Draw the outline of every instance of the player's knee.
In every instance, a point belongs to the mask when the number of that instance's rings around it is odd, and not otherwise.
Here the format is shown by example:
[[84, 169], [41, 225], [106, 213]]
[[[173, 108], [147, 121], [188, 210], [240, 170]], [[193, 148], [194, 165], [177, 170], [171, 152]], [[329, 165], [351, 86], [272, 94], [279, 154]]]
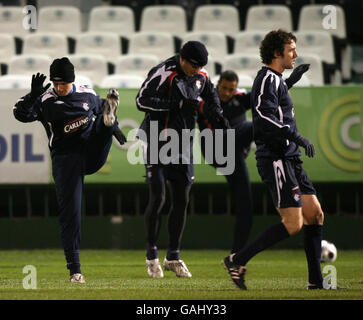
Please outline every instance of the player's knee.
[[299, 217], [298, 217], [294, 219], [283, 219], [283, 223], [290, 236], [297, 234], [302, 228], [303, 224], [303, 220]]
[[317, 212], [315, 216], [315, 224], [323, 225], [324, 221], [324, 214], [322, 210], [321, 210], [317, 211]]

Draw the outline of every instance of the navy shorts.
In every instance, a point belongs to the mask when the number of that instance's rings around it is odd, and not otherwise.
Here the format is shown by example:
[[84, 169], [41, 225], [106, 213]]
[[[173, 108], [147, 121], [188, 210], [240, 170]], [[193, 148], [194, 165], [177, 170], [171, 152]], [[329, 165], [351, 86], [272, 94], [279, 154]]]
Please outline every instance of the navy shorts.
[[266, 183], [272, 196], [273, 202], [276, 208], [302, 207], [301, 194], [317, 194], [312, 183], [305, 172], [302, 167], [302, 162], [300, 158], [286, 159], [279, 159], [275, 160], [267, 158], [257, 159], [257, 168], [263, 182]]
[[194, 168], [193, 164], [168, 164], [170, 165], [156, 164], [151, 165], [146, 163], [146, 183], [155, 183], [159, 184], [165, 183], [166, 180], [178, 182], [179, 184], [188, 185], [192, 184], [194, 181]]

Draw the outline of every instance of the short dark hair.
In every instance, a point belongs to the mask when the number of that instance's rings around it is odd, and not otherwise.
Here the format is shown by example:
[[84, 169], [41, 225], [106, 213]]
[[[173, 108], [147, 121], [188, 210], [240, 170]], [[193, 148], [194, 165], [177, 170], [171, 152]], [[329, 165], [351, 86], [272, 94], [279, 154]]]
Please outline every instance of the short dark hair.
[[287, 32], [281, 29], [280, 29], [269, 32], [262, 41], [260, 47], [260, 56], [263, 64], [267, 65], [271, 64], [272, 61], [275, 57], [275, 52], [278, 52], [279, 55], [283, 56], [285, 44], [289, 44], [292, 41], [296, 42], [296, 38], [291, 32]]
[[224, 79], [231, 82], [236, 81], [238, 84], [239, 79], [237, 74], [233, 71], [231, 70], [227, 70], [223, 72], [222, 72], [220, 76], [219, 81], [222, 81]]

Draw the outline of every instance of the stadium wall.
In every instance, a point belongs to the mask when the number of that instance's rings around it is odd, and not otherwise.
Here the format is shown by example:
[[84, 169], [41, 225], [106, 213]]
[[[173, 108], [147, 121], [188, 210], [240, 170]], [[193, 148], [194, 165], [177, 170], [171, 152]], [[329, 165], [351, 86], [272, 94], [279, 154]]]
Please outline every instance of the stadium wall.
[[[82, 219], [82, 233], [81, 248], [86, 249], [145, 249], [145, 243], [144, 220], [142, 216], [135, 217], [125, 216], [116, 216], [112, 217], [89, 217]], [[32, 249], [61, 248], [59, 232], [58, 218], [10, 219], [0, 219], [0, 249]], [[234, 225], [234, 217], [225, 215], [209, 215], [203, 216], [196, 215], [188, 217], [182, 243], [182, 249], [222, 249], [229, 250], [232, 243], [232, 232]], [[338, 249], [363, 249], [363, 216], [328, 216], [325, 221], [324, 234], [323, 238], [334, 243]], [[281, 220], [276, 216], [255, 216], [251, 237], [255, 236], [264, 228]], [[303, 249], [302, 237], [300, 233], [274, 246], [275, 249]], [[160, 250], [166, 249], [167, 245], [166, 217], [163, 217], [159, 243]]]

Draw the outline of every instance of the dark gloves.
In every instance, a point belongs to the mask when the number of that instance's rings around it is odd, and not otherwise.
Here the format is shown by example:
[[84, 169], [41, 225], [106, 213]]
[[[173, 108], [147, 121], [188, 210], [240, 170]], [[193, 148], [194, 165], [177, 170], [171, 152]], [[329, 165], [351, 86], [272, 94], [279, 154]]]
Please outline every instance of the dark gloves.
[[310, 65], [311, 64], [302, 64], [300, 65], [294, 69], [289, 78], [286, 79], [285, 82], [289, 90], [295, 83], [296, 83], [300, 80], [303, 74], [309, 69]]
[[122, 145], [127, 142], [127, 140], [125, 136], [122, 132], [120, 128], [117, 125], [113, 133], [113, 134], [117, 140], [120, 144], [121, 145]]
[[216, 121], [218, 126], [223, 129], [231, 129], [231, 127], [227, 118], [225, 118], [222, 114], [218, 113], [217, 113], [215, 117], [215, 121]]
[[295, 141], [298, 145], [303, 147], [305, 150], [305, 154], [309, 157], [314, 157], [315, 153], [315, 149], [313, 144], [307, 139], [300, 135], [298, 135], [295, 139]]
[[49, 88], [51, 84], [49, 82], [44, 88], [43, 86], [44, 80], [45, 82], [46, 77], [44, 74], [40, 74], [39, 71], [36, 75], [34, 74], [32, 75], [31, 90], [30, 94], [33, 99], [35, 99], [41, 95]]

